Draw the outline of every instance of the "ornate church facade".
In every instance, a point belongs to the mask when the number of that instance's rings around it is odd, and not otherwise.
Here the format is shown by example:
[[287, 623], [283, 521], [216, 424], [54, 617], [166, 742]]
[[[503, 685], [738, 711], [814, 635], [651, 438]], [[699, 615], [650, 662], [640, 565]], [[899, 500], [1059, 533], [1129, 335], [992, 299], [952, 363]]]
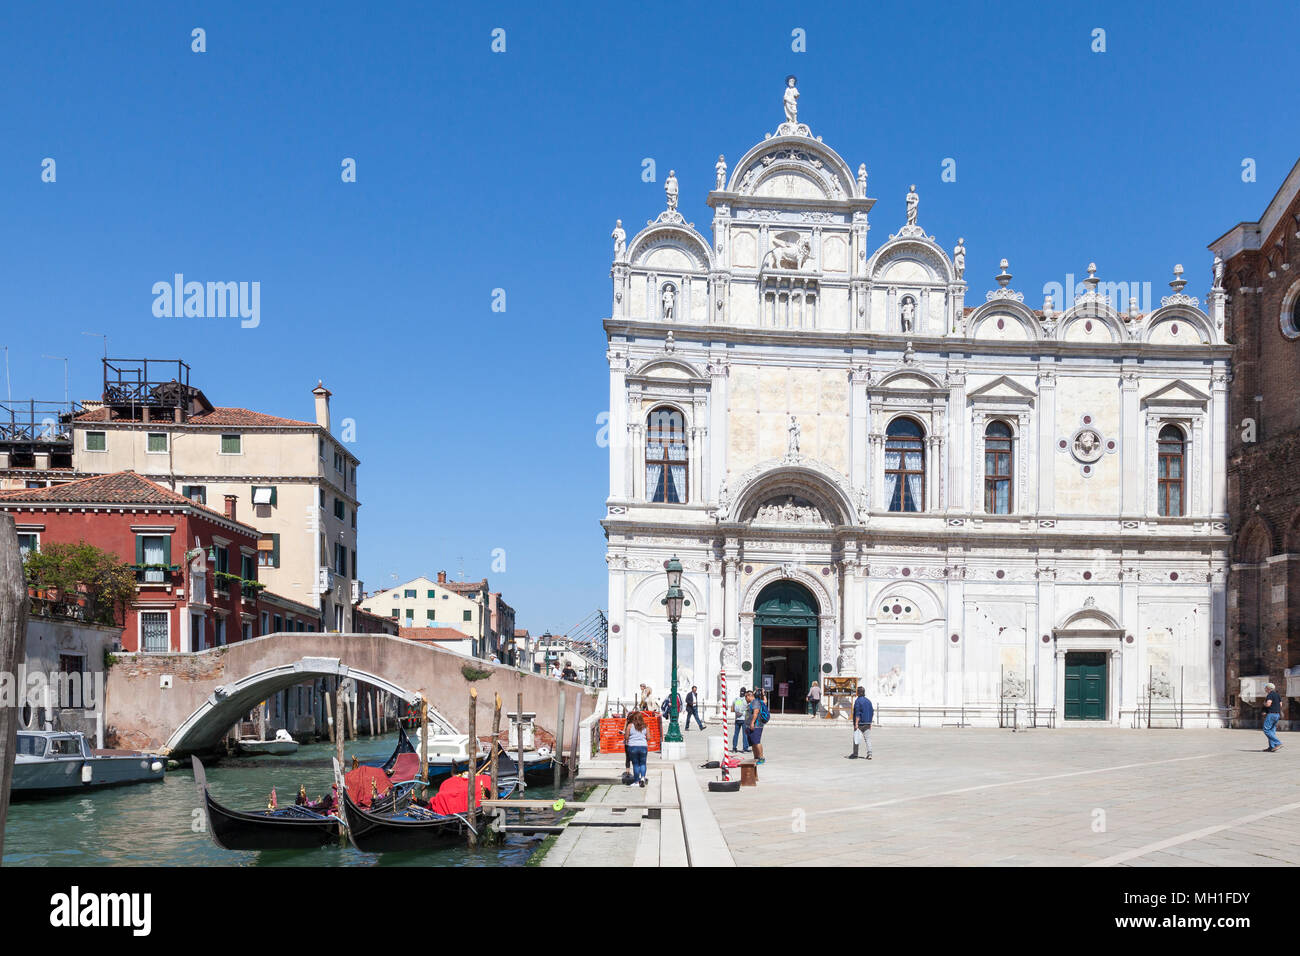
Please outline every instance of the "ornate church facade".
[[610, 485], [606, 508], [610, 696], [628, 701], [643, 683], [666, 695], [671, 655], [664, 564], [675, 553], [683, 563], [687, 607], [677, 630], [682, 694], [695, 683], [707, 706], [745, 686], [770, 686], [773, 710], [800, 710], [810, 680], [845, 676], [866, 687], [884, 722], [997, 724], [1014, 706], [1022, 719], [1219, 727], [1224, 722], [1224, 632], [1227, 561], [1225, 450], [1230, 349], [1223, 337], [1224, 294], [1216, 281], [1205, 308], [1185, 292], [1180, 266], [1158, 309], [1117, 311], [1092, 266], [1077, 295], [1033, 310], [1013, 287], [1006, 261], [977, 305], [968, 305], [964, 239], [950, 253], [921, 226], [916, 187], [909, 188], [893, 232], [873, 243], [865, 164], [854, 170], [799, 119], [794, 78], [785, 91], [786, 120], [731, 167], [717, 160], [711, 242], [679, 213], [676, 173], [666, 179], [667, 208], [629, 240], [620, 221], [615, 230], [608, 340]]

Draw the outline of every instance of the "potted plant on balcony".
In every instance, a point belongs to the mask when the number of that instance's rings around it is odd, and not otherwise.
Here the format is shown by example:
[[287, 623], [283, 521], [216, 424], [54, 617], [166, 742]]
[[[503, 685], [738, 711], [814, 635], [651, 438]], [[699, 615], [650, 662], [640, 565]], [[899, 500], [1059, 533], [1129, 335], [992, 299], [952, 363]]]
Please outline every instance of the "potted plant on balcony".
[[31, 552], [24, 567], [28, 587], [43, 595], [48, 613], [74, 616], [97, 623], [114, 624], [119, 622], [119, 610], [135, 597], [135, 572], [116, 555], [83, 541], [76, 544], [57, 542], [49, 543], [38, 552]]

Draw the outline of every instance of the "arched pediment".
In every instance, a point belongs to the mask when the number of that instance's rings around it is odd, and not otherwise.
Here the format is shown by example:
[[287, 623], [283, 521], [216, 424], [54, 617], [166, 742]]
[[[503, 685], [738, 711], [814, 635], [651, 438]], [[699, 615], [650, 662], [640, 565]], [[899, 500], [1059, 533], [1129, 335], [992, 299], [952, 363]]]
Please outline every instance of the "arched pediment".
[[946, 386], [932, 374], [916, 366], [904, 366], [885, 373], [878, 382], [871, 386], [870, 392], [889, 390], [921, 390], [928, 391], [937, 389], [946, 391]]
[[832, 469], [811, 459], [773, 460], [757, 465], [742, 477], [728, 520], [749, 522], [756, 527], [830, 527], [857, 523], [857, 512], [847, 480]]
[[831, 148], [818, 140], [800, 136], [782, 136], [767, 139], [751, 148], [732, 170], [727, 190], [747, 196], [824, 201], [847, 200], [856, 197], [856, 180], [847, 163]]
[[953, 280], [954, 273], [952, 265], [945, 251], [931, 238], [920, 234], [918, 229], [918, 235], [893, 237], [876, 251], [867, 263], [867, 273], [875, 283], [902, 284], [914, 283], [929, 284], [946, 284]]
[[1094, 631], [1101, 632], [1122, 630], [1118, 621], [1108, 613], [1094, 606], [1086, 606], [1069, 614], [1059, 626], [1057, 630], [1084, 631]]
[[918, 581], [902, 581], [892, 583], [883, 589], [868, 610], [868, 616], [880, 623], [922, 623], [944, 618], [943, 603], [930, 587]]
[[1068, 311], [1059, 320], [1056, 327], [1055, 337], [1061, 341], [1095, 345], [1126, 342], [1130, 336], [1124, 320], [1114, 309], [1105, 297], [1094, 293], [1085, 295]]
[[1209, 345], [1216, 341], [1209, 318], [1198, 309], [1188, 304], [1180, 303], [1165, 306], [1151, 313], [1146, 319], [1140, 333], [1141, 339], [1149, 344], [1186, 346]]
[[645, 362], [630, 375], [629, 379], [645, 379], [702, 382], [707, 382], [707, 377], [691, 364], [681, 359], [654, 358]]
[[1038, 341], [1044, 337], [1042, 327], [1035, 313], [1020, 302], [1008, 299], [999, 299], [985, 303], [977, 308], [966, 321], [967, 333], [970, 338], [1004, 341]]
[[686, 225], [670, 225], [656, 222], [648, 226], [635, 236], [629, 246], [628, 260], [632, 267], [639, 270], [659, 272], [670, 274], [691, 272], [708, 273], [712, 264], [712, 254], [708, 243], [698, 232]]

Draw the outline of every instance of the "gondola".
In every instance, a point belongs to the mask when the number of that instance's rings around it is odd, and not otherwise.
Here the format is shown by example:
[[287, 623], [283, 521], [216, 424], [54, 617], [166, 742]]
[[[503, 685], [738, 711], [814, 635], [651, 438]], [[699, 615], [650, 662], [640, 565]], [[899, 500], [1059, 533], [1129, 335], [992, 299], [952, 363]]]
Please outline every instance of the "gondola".
[[[233, 810], [222, 805], [210, 795], [204, 765], [196, 756], [192, 761], [196, 784], [202, 797], [209, 835], [217, 846], [230, 850], [310, 849], [337, 843], [342, 817], [333, 812], [329, 813], [298, 805], [287, 805], [273, 810], [245, 811]], [[376, 812], [391, 812], [406, 804], [415, 789], [415, 783], [395, 784], [375, 806]]]
[[[342, 805], [349, 841], [358, 851], [370, 853], [413, 850], [430, 850], [452, 845], [463, 840], [471, 827], [466, 814], [437, 814], [409, 798], [396, 808], [385, 806], [360, 807], [353, 799], [347, 787], [342, 785]], [[515, 779], [501, 777], [498, 782], [499, 797], [505, 799], [515, 788]], [[339, 771], [336, 762], [336, 777]]]
[[218, 803], [209, 793], [205, 770], [201, 761], [196, 757], [192, 759], [195, 781], [203, 800], [208, 832], [215, 844], [225, 850], [310, 849], [338, 842], [340, 818], [332, 814], [325, 814], [301, 806], [291, 805], [276, 809], [250, 812], [232, 810]]
[[[405, 782], [413, 779], [419, 774], [419, 758], [415, 747], [403, 728], [399, 726], [399, 737], [394, 751], [388, 759], [382, 762], [367, 762], [366, 766], [378, 767], [397, 782]], [[402, 759], [405, 754], [412, 755], [406, 759]]]

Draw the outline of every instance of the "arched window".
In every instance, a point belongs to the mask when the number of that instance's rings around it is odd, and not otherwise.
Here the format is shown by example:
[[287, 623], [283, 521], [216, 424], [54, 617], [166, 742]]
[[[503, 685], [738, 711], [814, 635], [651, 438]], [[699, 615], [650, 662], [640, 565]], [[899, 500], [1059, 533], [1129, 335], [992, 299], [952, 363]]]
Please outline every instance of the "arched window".
[[668, 503], [685, 503], [687, 499], [687, 476], [688, 454], [684, 418], [680, 412], [670, 407], [660, 407], [650, 411], [647, 421], [646, 454], [646, 495], [648, 501]]
[[1014, 439], [1012, 430], [1006, 422], [994, 421], [987, 426], [985, 434], [985, 511], [990, 514], [1011, 514], [1013, 505], [1013, 461]]
[[925, 499], [924, 432], [920, 424], [910, 418], [899, 418], [890, 423], [887, 429], [884, 455], [885, 459], [885, 496], [888, 502], [888, 510], [892, 512], [917, 512], [923, 509]]
[[1166, 425], [1158, 434], [1158, 476], [1157, 499], [1158, 514], [1162, 516], [1182, 516], [1184, 511], [1185, 439], [1182, 431], [1175, 425]]

